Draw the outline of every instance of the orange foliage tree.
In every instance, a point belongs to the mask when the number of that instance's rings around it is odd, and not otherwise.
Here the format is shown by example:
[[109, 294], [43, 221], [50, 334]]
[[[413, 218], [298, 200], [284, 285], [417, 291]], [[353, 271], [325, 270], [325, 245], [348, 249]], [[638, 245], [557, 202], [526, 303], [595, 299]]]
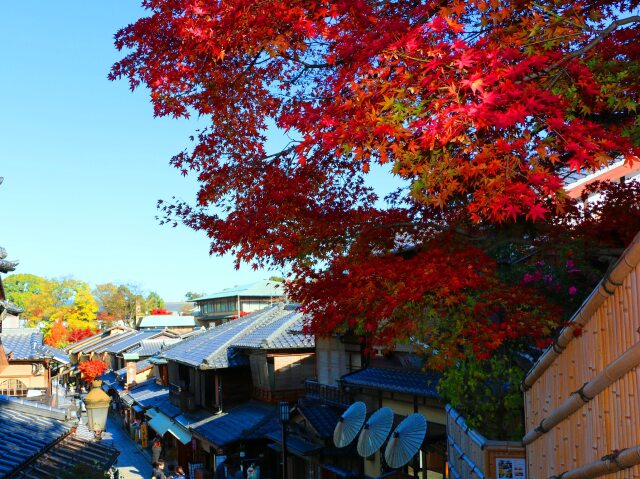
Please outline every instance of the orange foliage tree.
[[61, 348], [66, 346], [69, 342], [69, 331], [61, 320], [56, 320], [51, 327], [45, 336], [44, 340], [46, 344], [54, 347]]
[[78, 368], [82, 375], [83, 380], [89, 383], [93, 381], [102, 375], [107, 369], [107, 364], [100, 360], [91, 360], [87, 361], [79, 362]]

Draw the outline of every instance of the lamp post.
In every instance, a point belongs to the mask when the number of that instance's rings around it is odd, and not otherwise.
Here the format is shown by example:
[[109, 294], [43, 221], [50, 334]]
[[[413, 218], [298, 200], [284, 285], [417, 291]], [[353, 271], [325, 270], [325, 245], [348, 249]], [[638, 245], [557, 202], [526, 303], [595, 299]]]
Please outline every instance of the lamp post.
[[282, 479], [288, 479], [287, 454], [287, 426], [290, 418], [289, 415], [289, 403], [286, 401], [281, 401], [278, 408], [279, 418], [282, 425]]
[[102, 433], [106, 428], [106, 423], [111, 399], [101, 388], [102, 381], [98, 380], [92, 381], [92, 388], [91, 390], [84, 399], [88, 418], [88, 428], [93, 431], [96, 439], [100, 441]]

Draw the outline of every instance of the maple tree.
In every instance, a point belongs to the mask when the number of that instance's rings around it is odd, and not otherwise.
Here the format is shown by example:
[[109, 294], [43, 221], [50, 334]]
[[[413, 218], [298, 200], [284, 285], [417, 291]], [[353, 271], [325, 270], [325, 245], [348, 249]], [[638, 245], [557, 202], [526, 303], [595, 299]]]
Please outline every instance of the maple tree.
[[156, 309], [152, 309], [149, 314], [154, 315], [171, 315], [172, 313], [164, 308], [154, 308]]
[[97, 360], [91, 360], [79, 362], [78, 369], [82, 374], [82, 377], [85, 382], [90, 383], [95, 380], [103, 374], [107, 369], [107, 365], [103, 361], [95, 359]]
[[69, 343], [74, 343], [82, 340], [96, 334], [97, 330], [95, 330], [88, 328], [82, 329], [74, 329], [70, 330], [67, 339]]
[[45, 343], [51, 346], [59, 348], [65, 347], [68, 343], [69, 335], [69, 331], [61, 320], [56, 320], [51, 326], [45, 335], [44, 340]]
[[[496, 354], [510, 355], [529, 337], [542, 348], [629, 237], [617, 230], [638, 231], [637, 214], [625, 225], [614, 223], [605, 203], [585, 211], [563, 191], [564, 180], [575, 171], [593, 171], [621, 157], [632, 164], [640, 153], [640, 57], [638, 1], [516, 1], [470, 0], [436, 1], [206, 0], [144, 0], [149, 15], [116, 33], [116, 46], [127, 54], [111, 68], [110, 79], [127, 78], [132, 89], [147, 86], [157, 116], [187, 117], [195, 113], [208, 121], [193, 137], [194, 146], [176, 154], [170, 162], [185, 175], [194, 174], [200, 185], [195, 204], [174, 200], [160, 203], [166, 221], [204, 231], [211, 240], [211, 254], [234, 254], [238, 265], [290, 267], [289, 293], [314, 317], [310, 328], [320, 335], [348, 329], [362, 335], [367, 344], [408, 340], [423, 345], [431, 367], [445, 368], [467, 359], [484, 361]], [[369, 180], [374, 171], [392, 175], [401, 186], [385, 198], [378, 197]], [[627, 207], [634, 202], [622, 185], [612, 186], [607, 201]], [[592, 236], [592, 227], [616, 235], [613, 247]], [[287, 144], [275, 150], [267, 137], [281, 133]]]

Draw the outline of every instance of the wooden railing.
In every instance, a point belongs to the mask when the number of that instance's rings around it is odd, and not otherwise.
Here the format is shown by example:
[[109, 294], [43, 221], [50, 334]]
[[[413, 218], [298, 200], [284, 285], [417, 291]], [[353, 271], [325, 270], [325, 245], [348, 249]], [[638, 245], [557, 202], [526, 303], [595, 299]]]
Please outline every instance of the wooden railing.
[[318, 399], [326, 403], [342, 406], [350, 405], [351, 399], [348, 394], [341, 390], [339, 387], [322, 384], [314, 380], [305, 380], [305, 397]]
[[265, 402], [278, 402], [283, 401], [294, 402], [301, 398], [305, 395], [305, 389], [287, 390], [281, 390], [271, 391], [271, 390], [254, 387], [253, 390], [253, 398]]

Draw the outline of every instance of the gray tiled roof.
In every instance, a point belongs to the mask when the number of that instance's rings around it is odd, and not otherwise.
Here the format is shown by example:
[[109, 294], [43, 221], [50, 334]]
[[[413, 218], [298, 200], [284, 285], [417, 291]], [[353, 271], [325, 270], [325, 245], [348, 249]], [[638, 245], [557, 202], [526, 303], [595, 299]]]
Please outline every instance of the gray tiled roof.
[[68, 355], [66, 354], [64, 350], [47, 345], [44, 345], [45, 352], [50, 356], [51, 356], [53, 360], [61, 364], [69, 364], [70, 362]]
[[0, 395], [0, 447], [0, 478], [10, 477], [12, 472], [24, 463], [37, 456], [42, 450], [68, 433], [69, 429], [65, 424], [58, 419], [37, 414], [30, 414], [27, 410], [13, 409], [11, 399]]
[[7, 273], [13, 271], [17, 267], [18, 263], [19, 262], [13, 261], [8, 261], [4, 259], [0, 259], [0, 272], [5, 273]]
[[388, 369], [372, 367], [354, 372], [342, 377], [341, 381], [348, 385], [365, 387], [369, 388], [403, 393], [432, 398], [440, 398], [436, 388], [441, 376], [439, 373], [425, 373], [420, 371], [393, 369]]
[[12, 360], [24, 360], [43, 359], [50, 356], [43, 345], [44, 334], [35, 328], [21, 328], [19, 329], [5, 329], [0, 335], [3, 347], [6, 353], [12, 353]]
[[125, 330], [122, 333], [112, 334], [111, 330], [122, 329], [118, 327], [114, 327], [99, 333], [95, 335], [77, 342], [67, 347], [66, 351], [71, 354], [76, 353], [87, 354], [102, 348], [111, 343], [123, 339], [126, 335], [128, 336], [136, 333], [136, 331], [129, 328], [122, 328]]
[[1, 313], [4, 309], [5, 310], [10, 314], [15, 315], [19, 315], [24, 310], [11, 302], [7, 300], [0, 300], [0, 311]]
[[226, 289], [216, 293], [189, 301], [197, 303], [214, 299], [240, 296], [243, 297], [256, 297], [275, 298], [284, 296], [285, 292], [283, 283], [276, 281], [266, 280], [262, 280], [253, 283]]
[[313, 336], [306, 335], [302, 332], [304, 321], [304, 317], [301, 313], [294, 311], [293, 312], [285, 311], [283, 316], [275, 320], [256, 329], [233, 343], [233, 347], [241, 348], [264, 349], [290, 349], [313, 348], [315, 343]]
[[123, 334], [121, 339], [110, 343], [94, 350], [97, 353], [101, 353], [105, 352], [118, 354], [130, 348], [137, 346], [142, 340], [151, 339], [164, 333], [159, 329], [154, 330], [137, 331], [132, 334]]
[[34, 479], [58, 477], [60, 471], [59, 464], [63, 462], [68, 469], [79, 463], [90, 464], [95, 468], [106, 469], [115, 461], [118, 452], [107, 444], [84, 441], [78, 437], [68, 436], [71, 427], [65, 422], [65, 410], [41, 405], [15, 398], [0, 396], [0, 478], [24, 478]]
[[159, 357], [202, 369], [217, 369], [230, 367], [236, 365], [238, 361], [242, 360], [242, 355], [235, 355], [230, 347], [235, 343], [258, 328], [278, 319], [290, 312], [283, 309], [282, 305], [276, 305], [256, 312], [246, 316], [209, 329], [198, 335], [182, 341], [170, 349], [160, 354]]
[[146, 339], [141, 341], [139, 345], [127, 351], [129, 353], [137, 353], [141, 357], [147, 357], [155, 355], [166, 349], [170, 346], [180, 341], [180, 338], [162, 338], [158, 339]]
[[303, 400], [296, 406], [300, 413], [308, 420], [310, 424], [316, 431], [320, 438], [326, 439], [332, 437], [336, 426], [345, 408], [340, 408], [328, 405], [320, 401], [310, 400]]
[[169, 388], [165, 386], [161, 386], [155, 383], [155, 377], [138, 385], [132, 390], [128, 394], [134, 402], [146, 408], [157, 408], [170, 417], [174, 417], [181, 414], [181, 410], [169, 402]]
[[234, 408], [225, 413], [216, 416], [200, 425], [192, 428], [194, 432], [219, 447], [244, 439], [247, 434], [254, 428], [264, 423], [266, 419], [273, 415], [274, 407], [268, 404], [251, 401]]

